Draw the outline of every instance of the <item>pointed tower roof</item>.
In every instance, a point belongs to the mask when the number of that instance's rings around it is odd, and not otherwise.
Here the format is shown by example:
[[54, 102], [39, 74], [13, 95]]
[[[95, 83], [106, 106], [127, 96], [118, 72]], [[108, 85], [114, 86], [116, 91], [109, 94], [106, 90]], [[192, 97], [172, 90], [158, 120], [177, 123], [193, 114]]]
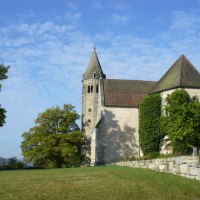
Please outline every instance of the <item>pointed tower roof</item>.
[[150, 93], [155, 93], [165, 91], [167, 90], [181, 87], [182, 88], [200, 88], [200, 75], [198, 71], [197, 70], [184, 55], [181, 55], [180, 57], [170, 68], [158, 82], [155, 87], [154, 90]]
[[[94, 48], [94, 50], [88, 65], [86, 70], [84, 74], [83, 73], [83, 78], [84, 80], [89, 79], [102, 77], [105, 78], [105, 74], [104, 74], [99, 61], [96, 51], [96, 48]], [[94, 73], [97, 73], [97, 76], [95, 77], [94, 78]]]

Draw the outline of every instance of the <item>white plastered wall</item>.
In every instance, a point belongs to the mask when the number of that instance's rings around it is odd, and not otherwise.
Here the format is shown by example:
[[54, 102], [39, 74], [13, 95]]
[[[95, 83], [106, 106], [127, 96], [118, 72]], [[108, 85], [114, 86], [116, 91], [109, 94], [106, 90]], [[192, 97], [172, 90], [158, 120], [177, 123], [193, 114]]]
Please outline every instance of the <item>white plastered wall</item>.
[[[189, 94], [191, 98], [195, 96], [199, 97], [200, 100], [200, 89], [194, 89], [188, 88], [184, 88]], [[161, 95], [163, 106], [164, 106], [166, 102], [165, 101], [166, 97], [172, 93], [176, 90], [178, 89], [171, 89], [173, 90], [168, 90], [160, 93]]]
[[102, 107], [102, 120], [99, 126], [97, 140], [98, 140], [97, 151], [97, 162], [104, 163], [109, 163], [119, 161], [121, 158], [133, 156], [139, 157], [139, 137], [138, 130], [139, 126], [138, 117], [138, 108], [110, 107]]

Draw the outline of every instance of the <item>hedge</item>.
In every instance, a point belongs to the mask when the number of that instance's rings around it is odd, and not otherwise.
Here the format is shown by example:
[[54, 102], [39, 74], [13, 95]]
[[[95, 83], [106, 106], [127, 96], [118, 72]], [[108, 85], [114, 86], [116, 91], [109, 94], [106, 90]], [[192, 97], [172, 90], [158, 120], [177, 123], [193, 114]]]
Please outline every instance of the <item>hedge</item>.
[[139, 126], [139, 130], [140, 146], [144, 155], [148, 155], [152, 153], [153, 152], [159, 152], [160, 148], [160, 142], [164, 135], [162, 132], [160, 127], [161, 111], [162, 100], [159, 94], [152, 94], [145, 97], [140, 105]]

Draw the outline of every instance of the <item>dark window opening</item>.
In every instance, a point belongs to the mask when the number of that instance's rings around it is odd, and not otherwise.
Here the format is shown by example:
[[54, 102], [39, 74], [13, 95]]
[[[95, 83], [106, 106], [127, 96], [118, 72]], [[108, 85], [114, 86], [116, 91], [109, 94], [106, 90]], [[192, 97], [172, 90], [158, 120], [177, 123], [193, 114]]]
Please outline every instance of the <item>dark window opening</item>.
[[88, 120], [89, 124], [91, 121], [89, 118]]
[[91, 86], [91, 93], [93, 93], [93, 86]]
[[91, 112], [91, 108], [90, 109], [89, 107], [88, 112]]
[[88, 87], [88, 93], [93, 93], [93, 87], [94, 86], [90, 85]]
[[93, 75], [94, 78], [97, 78], [98, 77], [98, 73], [94, 72]]
[[96, 93], [100, 92], [99, 91], [99, 87], [100, 86], [96, 85]]

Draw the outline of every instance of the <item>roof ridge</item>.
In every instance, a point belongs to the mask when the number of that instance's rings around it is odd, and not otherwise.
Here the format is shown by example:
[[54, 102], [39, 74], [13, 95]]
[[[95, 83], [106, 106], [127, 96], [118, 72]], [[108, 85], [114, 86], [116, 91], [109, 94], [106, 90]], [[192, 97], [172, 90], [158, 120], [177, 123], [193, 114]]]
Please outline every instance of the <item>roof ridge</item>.
[[127, 91], [122, 91], [114, 90], [112, 91], [108, 90], [110, 91], [104, 91], [104, 93], [111, 93], [109, 94], [114, 93], [119, 93], [117, 94], [121, 93], [134, 94], [147, 94], [147, 91], [146, 93], [142, 91], [143, 92], [138, 91], [140, 92], [134, 92], [130, 91], [126, 92]]
[[183, 58], [187, 58], [183, 55], [181, 55], [181, 74], [179, 78], [179, 85], [181, 86], [182, 85], [182, 81], [183, 71]]
[[[152, 92], [155, 92], [156, 89], [160, 83], [160, 82], [164, 81], [167, 76], [171, 70], [172, 70], [174, 65], [180, 60], [178, 58], [172, 65], [160, 79], [159, 79], [155, 85], [154, 90], [153, 88]], [[156, 92], [157, 92], [157, 91], [156, 90]]]
[[160, 92], [168, 90], [175, 88], [182, 87], [191, 87], [200, 88], [200, 75], [198, 71], [193, 65], [187, 58], [185, 55], [181, 55], [174, 63], [164, 75], [157, 83], [153, 91], [152, 89], [152, 93]]
[[154, 83], [158, 81], [154, 81], [142, 80], [138, 80], [124, 79], [104, 79], [108, 81], [111, 80], [112, 82], [112, 80], [116, 81], [114, 80], [119, 81], [129, 81], [134, 82], [132, 81], [139, 82], [150, 82]]

